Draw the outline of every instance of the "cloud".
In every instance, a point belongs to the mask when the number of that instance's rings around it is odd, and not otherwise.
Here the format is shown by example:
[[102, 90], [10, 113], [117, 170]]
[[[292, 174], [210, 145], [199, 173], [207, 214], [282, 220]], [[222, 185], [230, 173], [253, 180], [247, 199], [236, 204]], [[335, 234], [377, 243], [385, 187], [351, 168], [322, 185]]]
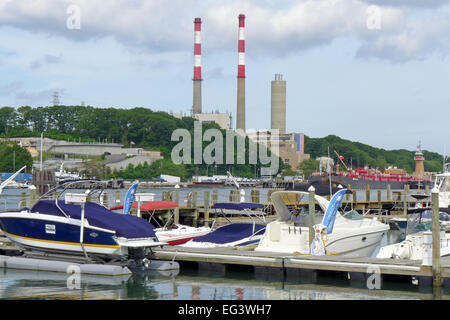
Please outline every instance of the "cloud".
[[[421, 10], [425, 7], [436, 11], [450, 0], [305, 0], [276, 2], [271, 0], [259, 1], [254, 0], [214, 1], [176, 0], [166, 1], [162, 0], [142, 1], [119, 0], [106, 2], [97, 0], [58, 1], [46, 0], [0, 0], [0, 25], [8, 25], [34, 32], [40, 32], [54, 36], [61, 36], [77, 41], [83, 41], [113, 36], [118, 41], [130, 48], [160, 53], [169, 52], [192, 52], [193, 34], [193, 18], [199, 16], [203, 19], [202, 30], [203, 49], [211, 53], [237, 50], [237, 16], [241, 13], [246, 14], [246, 38], [247, 54], [257, 56], [283, 56], [330, 44], [337, 39], [351, 36], [362, 44], [355, 54], [359, 58], [376, 57], [393, 61], [422, 59], [437, 50], [446, 51], [449, 47], [446, 38], [444, 42], [438, 37], [448, 31], [445, 24], [434, 21], [428, 21], [423, 30], [419, 30]], [[368, 6], [374, 4], [379, 6], [382, 28], [375, 31], [367, 28]], [[68, 29], [67, 22], [72, 14], [66, 10], [75, 3], [80, 9], [80, 29]], [[30, 67], [37, 68], [52, 61], [43, 59], [31, 62]], [[410, 15], [419, 22], [410, 23]]]
[[403, 29], [395, 33], [383, 33], [371, 41], [367, 41], [357, 50], [356, 57], [363, 58], [375, 57], [389, 60], [395, 62], [403, 62], [413, 60], [422, 60], [436, 53], [446, 57], [450, 47], [450, 22], [447, 17], [436, 14], [426, 20], [408, 23]]
[[0, 96], [8, 96], [12, 94], [21, 88], [22, 88], [23, 84], [23, 81], [16, 81], [4, 85], [0, 85]]
[[55, 64], [61, 62], [62, 58], [60, 54], [60, 56], [51, 55], [49, 54], [45, 54], [42, 58], [40, 58], [33, 60], [30, 64], [30, 68], [33, 69], [37, 69], [45, 65], [51, 64]]
[[434, 8], [442, 6], [446, 4], [450, 3], [450, 1], [448, 0], [366, 0], [367, 3], [375, 5], [390, 6], [398, 6], [413, 7], [430, 8]]
[[34, 104], [38, 104], [39, 102], [48, 104], [51, 100], [54, 92], [58, 92], [61, 96], [65, 91], [65, 89], [43, 89], [45, 90], [33, 91], [23, 91], [17, 92], [16, 97], [16, 99], [22, 100], [26, 102], [29, 102]]

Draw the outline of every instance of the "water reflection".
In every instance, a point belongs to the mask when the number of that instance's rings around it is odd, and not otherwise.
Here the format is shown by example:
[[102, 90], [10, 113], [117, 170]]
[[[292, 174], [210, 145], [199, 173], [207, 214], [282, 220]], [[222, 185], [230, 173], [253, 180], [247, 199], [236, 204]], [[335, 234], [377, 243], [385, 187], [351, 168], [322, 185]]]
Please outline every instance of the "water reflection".
[[195, 269], [183, 268], [179, 274], [169, 274], [143, 273], [117, 277], [113, 276], [103, 276], [81, 275], [78, 286], [71, 286], [70, 275], [62, 273], [2, 269], [0, 275], [0, 299], [49, 299], [92, 300], [115, 299], [126, 300], [130, 299], [141, 300], [319, 300], [349, 299], [354, 300], [369, 300], [450, 299], [450, 290], [446, 288], [434, 293], [431, 287], [421, 287], [413, 286], [410, 281], [400, 282], [389, 282], [383, 283], [381, 290], [369, 290], [364, 281], [352, 281], [342, 276], [330, 275], [321, 276], [316, 279], [303, 278], [292, 276], [283, 276], [279, 274], [257, 274], [249, 271], [203, 272]]

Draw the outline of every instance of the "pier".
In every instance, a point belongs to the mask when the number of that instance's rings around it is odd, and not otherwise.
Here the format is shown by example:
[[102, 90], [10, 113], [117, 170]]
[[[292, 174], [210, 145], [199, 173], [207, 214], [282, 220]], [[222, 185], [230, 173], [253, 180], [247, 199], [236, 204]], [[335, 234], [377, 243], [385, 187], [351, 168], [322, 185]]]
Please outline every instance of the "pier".
[[[227, 268], [246, 270], [258, 273], [276, 275], [286, 277], [302, 277], [315, 279], [322, 275], [337, 274], [350, 280], [367, 280], [369, 276], [378, 273], [383, 281], [407, 281], [417, 285], [428, 286], [432, 285], [433, 272], [431, 266], [422, 266], [422, 261], [416, 260], [408, 260], [365, 258], [354, 258], [334, 256], [319, 256], [287, 254], [268, 252], [259, 252], [251, 250], [228, 248], [198, 248], [176, 247], [165, 247], [153, 250], [153, 259], [172, 260], [180, 263], [180, 267], [189, 266], [203, 270], [226, 272]], [[450, 258], [441, 258], [442, 287], [450, 287]]]

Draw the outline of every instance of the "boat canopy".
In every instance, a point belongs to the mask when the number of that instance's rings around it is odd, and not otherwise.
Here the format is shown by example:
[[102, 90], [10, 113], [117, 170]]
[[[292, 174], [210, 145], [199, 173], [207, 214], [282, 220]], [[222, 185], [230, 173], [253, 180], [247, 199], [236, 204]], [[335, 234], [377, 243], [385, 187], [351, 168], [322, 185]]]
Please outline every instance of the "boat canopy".
[[[179, 206], [179, 204], [175, 202], [165, 201], [149, 201], [149, 202], [142, 204], [140, 209], [143, 211], [150, 211], [157, 210], [170, 209], [175, 208]], [[121, 205], [110, 208], [110, 210], [116, 210], [123, 209], [124, 205]], [[136, 208], [138, 207], [138, 203], [137, 202], [133, 202], [132, 204], [132, 208]]]
[[191, 241], [196, 242], [210, 242], [214, 243], [219, 244], [231, 243], [254, 235], [263, 234], [265, 230], [265, 225], [258, 224], [242, 223], [235, 223], [223, 226], [218, 228], [212, 232], [202, 236], [196, 238]]
[[237, 210], [241, 211], [247, 209], [263, 209], [264, 205], [256, 203], [247, 203], [241, 202], [243, 203], [217, 203], [212, 206], [213, 209], [220, 209]]
[[[98, 204], [91, 202], [85, 202], [85, 219], [87, 219], [90, 225], [110, 230], [115, 231], [117, 237], [124, 237], [128, 239], [143, 238], [156, 237], [154, 230], [154, 226], [148, 222], [140, 218], [130, 215], [125, 215], [114, 212]], [[67, 204], [62, 201], [57, 202], [54, 200], [40, 200], [31, 208], [31, 212], [65, 217], [66, 216], [75, 219], [81, 219], [81, 205]]]

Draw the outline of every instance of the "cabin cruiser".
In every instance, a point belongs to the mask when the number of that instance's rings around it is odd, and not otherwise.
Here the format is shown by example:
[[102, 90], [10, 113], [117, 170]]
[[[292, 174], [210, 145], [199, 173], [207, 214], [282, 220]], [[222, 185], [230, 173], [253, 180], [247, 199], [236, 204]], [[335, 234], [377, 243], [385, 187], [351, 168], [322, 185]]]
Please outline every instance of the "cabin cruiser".
[[[422, 260], [424, 255], [425, 245], [425, 234], [426, 232], [430, 233], [432, 228], [432, 215], [431, 208], [423, 211], [409, 214], [407, 219], [407, 223], [405, 240], [401, 242], [381, 247], [376, 257], [379, 258], [405, 259], [416, 260]], [[440, 253], [442, 257], [446, 256], [450, 256], [450, 234], [445, 231], [449, 229], [450, 223], [450, 210], [446, 211], [441, 209], [439, 213], [440, 227]]]
[[[211, 232], [180, 245], [184, 247], [197, 247], [201, 248], [216, 247], [224, 247], [249, 246], [257, 244], [264, 235], [266, 225], [265, 214], [262, 210], [265, 207], [261, 204], [240, 202], [242, 203], [217, 203], [212, 206], [216, 217], [213, 222], [211, 228]], [[251, 222], [233, 222], [228, 218], [232, 216], [242, 216]], [[224, 217], [228, 224], [213, 228], [219, 216]]]
[[[116, 213], [101, 205], [102, 181], [84, 179], [82, 180], [64, 181], [52, 188], [38, 199], [36, 203], [30, 208], [24, 208], [16, 211], [12, 210], [0, 212], [0, 227], [8, 238], [24, 250], [25, 255], [41, 254], [62, 257], [80, 257], [86, 260], [107, 263], [119, 261], [138, 262], [144, 262], [152, 248], [165, 245], [166, 243], [159, 241], [155, 233], [153, 225], [138, 217]], [[73, 184], [82, 182], [91, 186], [85, 193], [71, 193], [67, 192]], [[98, 202], [94, 202], [96, 193]]]
[[319, 195], [315, 195], [315, 199], [324, 213], [320, 223], [314, 222], [313, 229], [315, 233], [314, 238], [310, 246], [309, 233], [309, 216], [304, 219], [293, 218], [293, 212], [285, 202], [286, 195], [295, 196], [300, 201], [309, 192], [299, 191], [283, 191], [275, 192], [271, 195], [271, 199], [279, 218], [267, 225], [265, 234], [254, 251], [261, 251], [311, 255], [335, 255], [353, 257], [370, 257], [379, 244], [383, 236], [389, 229], [388, 225], [380, 222], [375, 218], [365, 218], [354, 211], [341, 214], [338, 210], [347, 190], [342, 189], [333, 195], [330, 201]]
[[436, 174], [434, 188], [437, 188], [439, 191], [439, 208], [449, 208], [450, 206], [450, 163], [447, 163], [444, 167], [444, 172], [440, 174]]

